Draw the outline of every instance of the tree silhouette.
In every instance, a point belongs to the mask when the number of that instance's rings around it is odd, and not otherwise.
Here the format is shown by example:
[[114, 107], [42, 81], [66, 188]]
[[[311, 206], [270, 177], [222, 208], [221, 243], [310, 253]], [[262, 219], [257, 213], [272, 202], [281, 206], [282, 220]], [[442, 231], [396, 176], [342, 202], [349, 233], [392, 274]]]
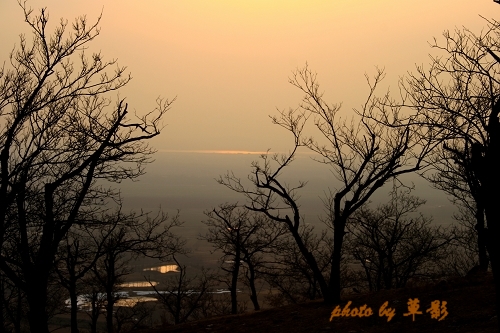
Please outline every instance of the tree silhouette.
[[492, 19], [485, 30], [478, 35], [466, 28], [444, 33], [444, 43], [439, 43], [435, 40], [432, 46], [440, 54], [432, 57], [429, 68], [418, 66], [415, 73], [410, 73], [400, 84], [405, 106], [410, 107], [414, 111], [406, 118], [414, 124], [429, 129], [438, 130], [439, 134], [435, 139], [443, 144], [432, 162], [439, 171], [433, 178], [435, 184], [450, 194], [469, 210], [470, 215], [475, 216], [480, 263], [483, 269], [487, 268], [487, 258], [484, 249], [486, 247], [491, 263], [496, 286], [497, 312], [500, 316], [500, 244], [500, 212], [498, 208], [498, 192], [500, 181], [497, 158], [500, 152], [500, 127], [498, 119], [500, 111], [500, 73], [497, 53], [500, 51], [500, 23]]
[[26, 22], [31, 29], [32, 41], [28, 42], [25, 36], [21, 34], [19, 47], [11, 53], [8, 67], [2, 67], [0, 75], [0, 268], [6, 277], [25, 292], [29, 306], [28, 315], [31, 331], [47, 333], [47, 286], [59, 245], [73, 225], [85, 222], [85, 217], [91, 212], [98, 213], [114, 192], [97, 185], [97, 179], [117, 182], [138, 177], [144, 172], [142, 168], [154, 151], [145, 142], [158, 135], [162, 127], [160, 121], [173, 101], [158, 99], [156, 108], [142, 117], [129, 118], [128, 106], [123, 99], [113, 104], [107, 93], [118, 90], [129, 82], [130, 78], [123, 67], [115, 67], [116, 60], [105, 62], [99, 52], [88, 56], [87, 45], [98, 36], [100, 16], [94, 24], [89, 24], [85, 17], [77, 18], [70, 26], [64, 19], [52, 33], [47, 29], [48, 15], [45, 8], [36, 16], [24, 3], [20, 3]]
[[[222, 252], [221, 263], [221, 269], [227, 272], [231, 275], [231, 281], [229, 285], [231, 296], [231, 313], [235, 314], [238, 310], [237, 297], [237, 287], [241, 270], [245, 271], [246, 280], [250, 289], [250, 298], [256, 311], [261, 309], [257, 297], [256, 280], [257, 272], [263, 261], [262, 255], [265, 253], [270, 253], [276, 240], [285, 232], [284, 228], [278, 226], [264, 216], [243, 208], [239, 208], [237, 204], [225, 204], [204, 213], [209, 219], [202, 222], [209, 227], [208, 232], [199, 238], [207, 241], [212, 244], [215, 249]], [[230, 263], [229, 268], [226, 268], [225, 262]]]
[[211, 292], [214, 285], [214, 276], [208, 271], [203, 268], [199, 276], [189, 277], [187, 274], [187, 267], [179, 263], [174, 254], [173, 259], [177, 265], [179, 272], [169, 278], [165, 282], [165, 291], [159, 291], [152, 282], [148, 280], [152, 287], [156, 293], [158, 301], [162, 304], [167, 312], [173, 319], [174, 324], [179, 324], [188, 321], [191, 317], [198, 318], [207, 311], [206, 307], [210, 305], [210, 301], [212, 297]]
[[[236, 192], [245, 194], [248, 201], [246, 208], [263, 213], [275, 222], [285, 224], [317, 280], [325, 301], [331, 303], [340, 301], [342, 247], [348, 218], [371, 197], [373, 193], [388, 181], [401, 175], [419, 170], [425, 166], [424, 159], [432, 148], [433, 136], [430, 130], [424, 138], [419, 132], [419, 127], [387, 117], [386, 103], [389, 99], [388, 95], [378, 99], [374, 94], [377, 86], [383, 78], [384, 74], [380, 69], [376, 74], [373, 82], [367, 79], [370, 88], [369, 95], [360, 112], [355, 110], [356, 116], [350, 119], [340, 118], [340, 104], [328, 104], [322, 97], [315, 74], [307, 67], [295, 72], [289, 82], [305, 94], [299, 108], [280, 112], [280, 116], [272, 117], [273, 122], [289, 131], [294, 136], [294, 149], [283, 157], [262, 155], [263, 166], [256, 162], [252, 164], [251, 188], [244, 185], [239, 178], [229, 173], [218, 181]], [[294, 160], [297, 149], [302, 146], [319, 155], [318, 162], [329, 165], [341, 186], [330, 193], [331, 211], [329, 224], [333, 231], [333, 251], [331, 255], [329, 276], [325, 277], [322, 273], [317, 261], [305, 245], [299, 233], [301, 218], [296, 191], [306, 184], [300, 181], [297, 187], [291, 187], [279, 180], [281, 172]], [[325, 144], [303, 134], [304, 128], [311, 115], [314, 119], [314, 125]], [[391, 112], [398, 112], [397, 108], [392, 108]], [[271, 162], [277, 164], [276, 168], [272, 167]], [[397, 126], [390, 126], [397, 122]]]
[[[269, 284], [272, 292], [267, 297], [268, 301], [274, 306], [281, 306], [288, 303], [295, 303], [295, 304], [317, 299], [323, 297], [317, 278], [302, 254], [293, 236], [290, 233], [278, 239], [273, 246], [273, 250], [271, 258], [267, 259], [263, 269], [261, 269], [265, 279]], [[316, 261], [318, 268], [323, 275], [327, 274], [330, 264], [332, 249], [332, 242], [331, 235], [325, 230], [318, 234], [313, 226], [306, 224], [302, 224], [299, 228], [298, 233], [305, 247], [311, 254]]]
[[176, 253], [183, 253], [184, 242], [172, 233], [171, 228], [181, 225], [177, 214], [168, 222], [168, 215], [160, 213], [152, 219], [148, 214], [137, 214], [133, 213], [125, 214], [118, 210], [112, 214], [109, 214], [103, 224], [113, 226], [112, 231], [108, 233], [101, 233], [101, 238], [97, 243], [102, 249], [96, 265], [92, 266], [93, 274], [106, 296], [106, 323], [108, 332], [114, 332], [114, 323], [113, 319], [114, 305], [119, 298], [117, 293], [120, 283], [124, 282], [124, 277], [130, 273], [130, 269], [127, 264], [133, 259], [142, 256], [161, 259], [168, 258]]
[[409, 280], [415, 277], [431, 277], [433, 273], [431, 266], [435, 266], [437, 261], [445, 257], [444, 247], [454, 239], [451, 233], [447, 233], [440, 227], [434, 227], [430, 225], [432, 219], [416, 213], [417, 209], [426, 202], [425, 201], [394, 188], [391, 194], [391, 201], [374, 209], [364, 206], [353, 214], [347, 228], [349, 230], [347, 252], [353, 256], [362, 268], [370, 291], [405, 287]]

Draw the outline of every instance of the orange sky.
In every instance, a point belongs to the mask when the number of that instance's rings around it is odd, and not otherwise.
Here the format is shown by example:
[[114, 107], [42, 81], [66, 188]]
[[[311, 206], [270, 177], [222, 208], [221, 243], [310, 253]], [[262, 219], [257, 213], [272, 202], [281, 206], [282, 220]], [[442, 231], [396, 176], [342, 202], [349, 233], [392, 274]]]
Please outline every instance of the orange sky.
[[[168, 126], [154, 144], [158, 149], [183, 150], [265, 151], [270, 148], [275, 151], [287, 151], [292, 143], [290, 135], [270, 122], [268, 115], [276, 113], [276, 108], [296, 107], [302, 94], [286, 82], [291, 71], [307, 62], [316, 73], [330, 102], [343, 102], [343, 109], [349, 110], [360, 105], [368, 92], [363, 73], [373, 74], [375, 66], [385, 67], [387, 74], [386, 84], [395, 87], [397, 77], [414, 68], [415, 63], [427, 63], [428, 42], [434, 36], [439, 37], [443, 30], [463, 25], [476, 31], [485, 24], [478, 14], [493, 18], [500, 15], [500, 6], [489, 0], [474, 1], [430, 0], [413, 1], [389, 0], [370, 1], [344, 0], [211, 0], [76, 1], [32, 0], [28, 3], [34, 8], [47, 7], [54, 25], [60, 17], [71, 19], [85, 13], [91, 22], [103, 11], [101, 36], [91, 45], [91, 50], [101, 50], [105, 58], [118, 58], [119, 64], [128, 66], [134, 79], [121, 93], [134, 109], [147, 111], [153, 108], [156, 96], [179, 97], [166, 119]], [[21, 11], [15, 0], [1, 0], [0, 5], [0, 57], [5, 61], [19, 33], [26, 30]]]

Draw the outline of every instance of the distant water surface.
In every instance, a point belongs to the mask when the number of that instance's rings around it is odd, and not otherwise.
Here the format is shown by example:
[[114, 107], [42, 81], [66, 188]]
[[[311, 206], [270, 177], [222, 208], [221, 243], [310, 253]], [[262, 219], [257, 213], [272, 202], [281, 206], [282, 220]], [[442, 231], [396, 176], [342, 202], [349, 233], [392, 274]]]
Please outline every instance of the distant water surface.
[[[156, 161], [146, 167], [146, 174], [142, 176], [135, 182], [123, 182], [120, 186], [124, 200], [126, 209], [141, 209], [157, 211], [161, 204], [162, 209], [172, 214], [179, 208], [182, 220], [186, 222], [186, 232], [194, 234], [205, 229], [201, 221], [205, 219], [203, 211], [212, 209], [218, 205], [227, 202], [234, 202], [245, 203], [244, 197], [217, 183], [215, 179], [229, 171], [245, 181], [251, 171], [250, 162], [260, 159], [258, 155], [236, 154], [171, 153], [165, 153], [157, 152], [155, 156]], [[298, 191], [302, 214], [306, 222], [322, 228], [319, 216], [324, 216], [324, 206], [322, 201], [329, 188], [335, 189], [335, 185], [339, 184], [327, 166], [311, 160], [310, 155], [300, 155], [284, 172], [281, 179], [292, 186], [297, 185], [299, 180], [308, 182], [304, 188]], [[414, 182], [416, 189], [413, 193], [428, 201], [422, 208], [422, 213], [433, 216], [435, 223], [446, 225], [453, 222], [451, 216], [456, 211], [443, 192], [434, 189], [423, 179], [416, 175], [407, 175], [402, 178], [405, 183], [410, 184]], [[390, 188], [390, 184], [380, 189], [371, 198], [372, 204], [379, 204], [387, 201]]]

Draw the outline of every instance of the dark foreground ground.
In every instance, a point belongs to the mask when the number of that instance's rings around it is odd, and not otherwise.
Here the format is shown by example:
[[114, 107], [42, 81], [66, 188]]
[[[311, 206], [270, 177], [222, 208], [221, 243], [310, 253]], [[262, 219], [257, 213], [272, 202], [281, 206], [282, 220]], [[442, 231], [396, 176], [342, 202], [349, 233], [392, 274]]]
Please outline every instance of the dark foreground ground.
[[[340, 306], [342, 310], [348, 301], [352, 301], [350, 308], [360, 307], [365, 304], [372, 309], [373, 315], [366, 317], [336, 317], [330, 322], [330, 317], [334, 306], [327, 306], [320, 302], [314, 302], [298, 305], [292, 305], [253, 313], [215, 318], [174, 326], [138, 331], [142, 333], [186, 332], [308, 332], [331, 332], [350, 333], [365, 332], [369, 333], [382, 332], [386, 333], [407, 332], [435, 332], [444, 333], [451, 332], [455, 333], [468, 332], [497, 332], [497, 319], [495, 315], [494, 290], [493, 280], [491, 274], [449, 280], [426, 286], [386, 291], [361, 295], [354, 295], [345, 297], [345, 301]], [[386, 302], [396, 311], [394, 317], [387, 323], [387, 316], [379, 316], [380, 307]], [[420, 314], [416, 314], [413, 322], [411, 315], [403, 316], [409, 312], [408, 303], [410, 298], [419, 300], [419, 310]], [[433, 301], [440, 301], [440, 306], [445, 302], [446, 311], [440, 307], [435, 314], [443, 320], [431, 319], [431, 312], [427, 312]]]

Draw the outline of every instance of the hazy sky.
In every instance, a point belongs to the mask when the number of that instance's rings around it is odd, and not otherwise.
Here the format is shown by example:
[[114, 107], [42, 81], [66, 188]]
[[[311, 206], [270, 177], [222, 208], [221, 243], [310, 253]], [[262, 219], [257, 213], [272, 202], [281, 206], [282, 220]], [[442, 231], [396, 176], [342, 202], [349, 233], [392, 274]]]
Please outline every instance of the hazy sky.
[[[425, 0], [415, 1], [393, 0], [196, 0], [44, 1], [32, 0], [27, 3], [36, 10], [47, 6], [53, 28], [62, 16], [71, 21], [83, 13], [93, 23], [102, 11], [101, 34], [90, 46], [90, 51], [101, 51], [104, 59], [117, 58], [120, 65], [127, 66], [134, 79], [119, 93], [139, 112], [152, 110], [157, 96], [177, 99], [165, 119], [167, 126], [162, 134], [152, 144], [168, 155], [172, 151], [211, 151], [207, 154], [199, 154], [198, 160], [208, 161], [214, 151], [264, 151], [270, 148], [275, 151], [285, 151], [292, 147], [290, 134], [270, 122], [268, 115], [276, 113], [276, 108], [296, 107], [301, 97], [300, 92], [286, 82], [292, 71], [308, 62], [311, 69], [316, 71], [327, 101], [343, 103], [343, 109], [349, 110], [362, 104], [368, 92], [364, 74], [373, 75], [376, 66], [384, 67], [387, 73], [385, 85], [396, 88], [397, 78], [414, 69], [415, 64], [426, 64], [431, 50], [427, 43], [435, 36], [439, 41], [444, 30], [465, 26], [477, 32], [486, 25], [480, 15], [490, 18], [500, 17], [500, 6], [491, 0]], [[0, 60], [7, 61], [9, 53], [21, 32], [28, 32], [16, 0], [0, 0]], [[190, 160], [182, 160], [182, 154], [175, 154], [176, 158], [163, 156], [155, 167], [158, 172], [189, 175]], [[221, 164], [219, 174], [228, 170], [227, 165]], [[305, 180], [309, 178], [306, 171], [300, 178]], [[213, 183], [213, 177], [207, 177], [205, 181]], [[200, 211], [211, 207], [199, 207]], [[222, 161], [216, 158], [209, 161]]]
[[[500, 16], [500, 6], [489, 0], [422, 0], [418, 1], [386, 0], [328, 0], [192, 0], [48, 1], [31, 0], [27, 3], [37, 10], [42, 7], [48, 8], [53, 26], [62, 17], [70, 20], [85, 13], [91, 23], [103, 12], [101, 36], [90, 45], [93, 51], [101, 51], [105, 59], [118, 58], [119, 64], [127, 66], [134, 79], [121, 93], [137, 111], [153, 109], [156, 96], [179, 97], [166, 119], [168, 127], [155, 142], [156, 148], [171, 150], [247, 150], [258, 151], [288, 149], [290, 145], [288, 133], [272, 125], [267, 116], [276, 112], [275, 108], [295, 107], [301, 96], [298, 90], [286, 82], [292, 70], [307, 63], [316, 73], [329, 101], [342, 102], [346, 111], [359, 106], [367, 95], [364, 73], [374, 74], [374, 66], [385, 67], [387, 74], [386, 84], [395, 87], [397, 77], [414, 68], [415, 64], [428, 63], [428, 43], [434, 36], [439, 38], [444, 30], [465, 26], [477, 31], [485, 25], [479, 14], [488, 18]], [[21, 32], [26, 31], [21, 10], [15, 0], [0, 0], [0, 57], [5, 60]]]

